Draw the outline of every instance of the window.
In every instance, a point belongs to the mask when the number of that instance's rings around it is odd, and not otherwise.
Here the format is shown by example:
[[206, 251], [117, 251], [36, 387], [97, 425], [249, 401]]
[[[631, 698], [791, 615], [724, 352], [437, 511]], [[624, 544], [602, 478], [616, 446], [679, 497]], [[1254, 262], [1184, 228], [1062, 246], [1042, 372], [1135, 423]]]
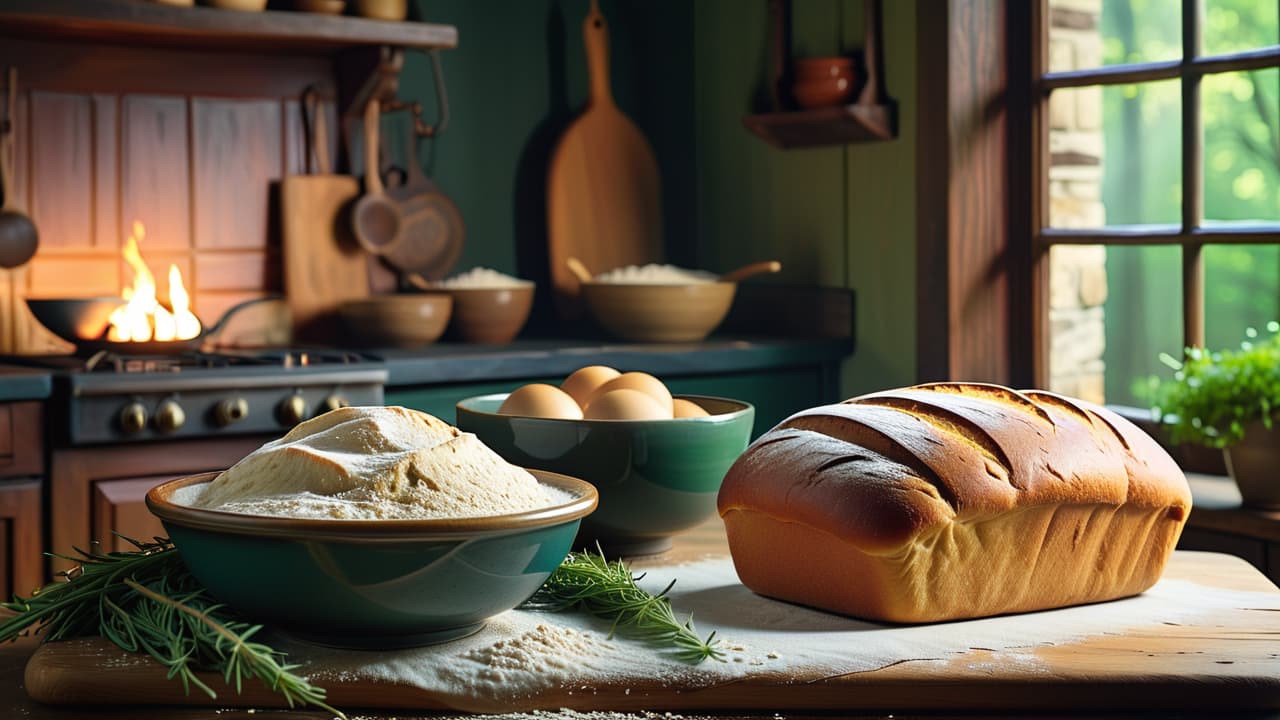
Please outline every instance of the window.
[[1033, 254], [1041, 309], [1037, 337], [1037, 382], [1060, 392], [1110, 404], [1145, 406], [1147, 378], [1169, 372], [1157, 359], [1162, 352], [1178, 358], [1186, 344], [1218, 348], [1240, 344], [1248, 330], [1280, 318], [1280, 0], [1042, 0], [1034, 17], [1038, 39], [1033, 116], [1036, 138]]

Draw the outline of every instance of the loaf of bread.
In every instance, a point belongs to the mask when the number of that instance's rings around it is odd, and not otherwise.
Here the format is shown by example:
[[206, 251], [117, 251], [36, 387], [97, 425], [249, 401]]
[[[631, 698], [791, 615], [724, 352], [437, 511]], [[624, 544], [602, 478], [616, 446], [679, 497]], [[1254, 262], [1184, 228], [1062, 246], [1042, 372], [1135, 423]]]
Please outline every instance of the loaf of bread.
[[480, 517], [523, 512], [554, 504], [556, 497], [524, 469], [509, 464], [472, 434], [466, 433], [426, 413], [402, 407], [344, 407], [300, 423], [280, 439], [266, 443], [210, 482], [193, 506], [256, 515], [335, 519], [380, 520]]
[[1020, 392], [994, 385], [939, 383], [871, 394], [795, 414], [756, 440], [727, 472], [717, 501], [741, 582], [759, 594], [867, 619], [905, 623], [940, 621], [1037, 610], [1109, 600], [1141, 593], [1158, 581], [1190, 511], [1191, 495], [1184, 475], [1167, 453], [1149, 436], [1122, 417], [1095, 405], [1042, 391]]

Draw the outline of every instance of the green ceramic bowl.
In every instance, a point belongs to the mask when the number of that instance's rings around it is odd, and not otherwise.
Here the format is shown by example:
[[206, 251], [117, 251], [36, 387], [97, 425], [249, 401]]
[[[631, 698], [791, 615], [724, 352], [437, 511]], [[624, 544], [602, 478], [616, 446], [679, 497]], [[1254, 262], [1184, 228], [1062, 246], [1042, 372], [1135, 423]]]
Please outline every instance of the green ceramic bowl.
[[533, 470], [539, 482], [566, 493], [572, 500], [552, 507], [516, 514], [468, 519], [375, 521], [279, 518], [193, 508], [174, 502], [173, 493], [183, 487], [212, 481], [217, 472], [181, 478], [154, 487], [146, 496], [147, 507], [160, 518], [191, 572], [216, 597], [252, 619], [316, 642], [343, 647], [382, 648], [424, 645], [462, 637], [480, 629], [487, 618], [517, 606], [535, 592], [569, 552], [581, 519], [594, 509], [598, 495], [592, 486], [575, 478]]
[[681, 396], [698, 404], [711, 413], [710, 417], [644, 421], [547, 419], [497, 414], [506, 393], [468, 398], [456, 404], [457, 426], [474, 434], [512, 464], [562, 473], [587, 480], [599, 491], [599, 508], [583, 522], [577, 544], [591, 548], [598, 542], [608, 553], [624, 555], [660, 552], [670, 547], [672, 535], [700, 524], [716, 513], [716, 498], [726, 470], [748, 445], [755, 412], [749, 403], [713, 397]]

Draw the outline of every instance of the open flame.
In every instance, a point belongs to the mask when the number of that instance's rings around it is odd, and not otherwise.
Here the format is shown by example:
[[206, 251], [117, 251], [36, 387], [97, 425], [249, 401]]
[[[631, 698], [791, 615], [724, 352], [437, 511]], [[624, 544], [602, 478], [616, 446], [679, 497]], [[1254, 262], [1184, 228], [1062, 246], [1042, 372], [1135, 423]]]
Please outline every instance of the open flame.
[[176, 265], [171, 264], [168, 272], [170, 310], [158, 302], [155, 278], [141, 256], [139, 245], [145, 234], [144, 226], [135, 220], [122, 254], [133, 272], [133, 284], [122, 291], [122, 298], [128, 302], [111, 313], [108, 339], [114, 341], [132, 342], [186, 340], [198, 336], [202, 330], [199, 320], [190, 310], [190, 299], [184, 285], [181, 273]]

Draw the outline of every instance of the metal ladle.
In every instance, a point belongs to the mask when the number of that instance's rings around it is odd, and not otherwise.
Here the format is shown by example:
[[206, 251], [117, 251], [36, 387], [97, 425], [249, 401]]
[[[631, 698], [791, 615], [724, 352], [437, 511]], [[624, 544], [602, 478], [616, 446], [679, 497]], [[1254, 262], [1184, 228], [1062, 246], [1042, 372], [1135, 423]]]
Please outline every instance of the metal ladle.
[[8, 99], [6, 107], [6, 117], [0, 119], [0, 192], [3, 196], [3, 204], [0, 208], [0, 267], [7, 268], [17, 267], [29, 261], [38, 248], [38, 232], [30, 218], [16, 207], [13, 178], [15, 157], [14, 141], [17, 100], [17, 68], [10, 68], [8, 80]]

